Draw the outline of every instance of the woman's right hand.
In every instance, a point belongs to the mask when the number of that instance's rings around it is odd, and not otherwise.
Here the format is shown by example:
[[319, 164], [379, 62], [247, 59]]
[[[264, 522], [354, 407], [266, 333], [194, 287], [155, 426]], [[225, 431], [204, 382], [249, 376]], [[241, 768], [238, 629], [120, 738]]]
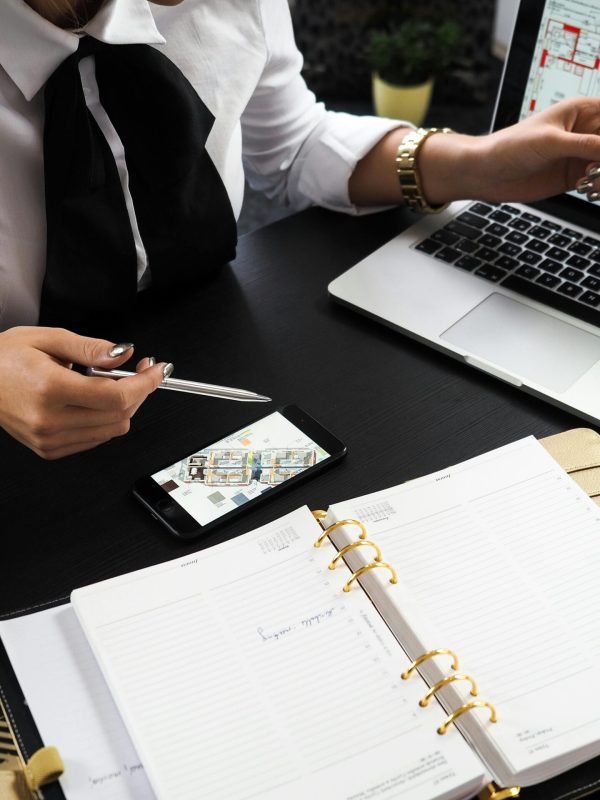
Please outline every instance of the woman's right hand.
[[40, 327], [15, 327], [0, 333], [0, 426], [44, 459], [54, 459], [89, 449], [128, 432], [131, 418], [146, 397], [161, 384], [166, 363], [150, 366], [148, 359], [139, 363], [137, 375], [120, 379], [89, 377], [72, 370], [73, 363], [109, 369], [119, 367], [132, 356], [133, 346], [117, 347], [118, 355], [110, 355], [116, 346], [109, 341], [81, 336], [63, 329]]

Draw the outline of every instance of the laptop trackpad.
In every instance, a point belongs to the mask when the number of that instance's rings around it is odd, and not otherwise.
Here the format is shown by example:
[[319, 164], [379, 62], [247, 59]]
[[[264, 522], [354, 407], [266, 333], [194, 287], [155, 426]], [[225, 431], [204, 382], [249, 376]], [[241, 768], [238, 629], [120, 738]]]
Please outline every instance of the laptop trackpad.
[[564, 392], [600, 358], [600, 337], [585, 331], [501, 294], [493, 293], [471, 311], [443, 333], [440, 338], [492, 363], [527, 383], [533, 382], [556, 392]]

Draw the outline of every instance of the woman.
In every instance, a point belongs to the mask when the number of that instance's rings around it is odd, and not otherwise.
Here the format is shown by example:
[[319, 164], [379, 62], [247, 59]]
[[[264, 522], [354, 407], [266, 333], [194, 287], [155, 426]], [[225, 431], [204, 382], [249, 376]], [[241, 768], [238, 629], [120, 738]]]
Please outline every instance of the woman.
[[[138, 375], [117, 381], [89, 378], [71, 369], [72, 364], [120, 367], [132, 355], [132, 345], [94, 338], [104, 332], [103, 322], [84, 324], [94, 319], [87, 304], [105, 309], [108, 319], [118, 317], [117, 304], [126, 317], [133, 299], [130, 293], [154, 285], [203, 279], [179, 256], [178, 237], [170, 233], [173, 251], [166, 247], [164, 269], [160, 271], [158, 250], [148, 244], [156, 226], [147, 222], [144, 206], [153, 187], [153, 166], [138, 170], [132, 149], [154, 136], [154, 141], [181, 131], [166, 109], [156, 83], [146, 94], [152, 107], [144, 128], [125, 136], [115, 123], [111, 95], [100, 76], [112, 70], [113, 86], [127, 80], [127, 70], [113, 65], [114, 56], [131, 58], [126, 65], [134, 70], [130, 107], [121, 100], [121, 117], [135, 125], [148, 55], [152, 70], [167, 61], [170, 80], [181, 74], [181, 85], [194, 109], [181, 118], [205, 114], [199, 126], [205, 131], [198, 162], [207, 155], [213, 188], [200, 199], [213, 222], [190, 215], [191, 227], [196, 229], [193, 247], [204, 247], [217, 226], [226, 241], [208, 252], [206, 269], [228, 260], [235, 248], [233, 219], [240, 213], [245, 172], [251, 184], [297, 209], [313, 204], [351, 213], [405, 201], [394, 164], [400, 145], [413, 130], [406, 123], [327, 112], [308, 90], [300, 76], [301, 58], [294, 44], [287, 0], [257, 0], [241, 4], [235, 0], [2, 0], [0, 5], [0, 426], [39, 455], [50, 460], [96, 446], [128, 431], [132, 414], [173, 368], [146, 358], [138, 363]], [[488, 136], [430, 135], [414, 143], [421, 207], [436, 207], [461, 197], [489, 201], [530, 201], [569, 190], [600, 161], [600, 100], [583, 98], [556, 105], [516, 125]], [[74, 203], [62, 193], [71, 160], [79, 158], [80, 134], [63, 120], [69, 91], [82, 107], [93, 148], [104, 148], [101, 172], [113, 170], [120, 196], [95, 216], [91, 227], [77, 215], [89, 199], [94, 210], [96, 184]], [[120, 297], [121, 271], [105, 281], [91, 273], [114, 259], [102, 256], [108, 235], [95, 223], [105, 213], [122, 212], [117, 228], [124, 218], [129, 295]], [[160, 190], [147, 218], [162, 222], [180, 197], [166, 197]], [[62, 147], [62, 167], [51, 166], [52, 142]], [[78, 236], [77, 248], [61, 245], [66, 234]], [[50, 117], [57, 117], [63, 128], [51, 132]], [[184, 194], [177, 180], [164, 190]], [[583, 188], [592, 193], [597, 188], [592, 178]], [[180, 150], [167, 142], [166, 151]]]

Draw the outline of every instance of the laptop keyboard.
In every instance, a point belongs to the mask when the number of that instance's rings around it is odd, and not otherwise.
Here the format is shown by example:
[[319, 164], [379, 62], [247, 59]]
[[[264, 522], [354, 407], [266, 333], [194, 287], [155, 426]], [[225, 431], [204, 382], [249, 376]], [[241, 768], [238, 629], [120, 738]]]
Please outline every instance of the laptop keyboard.
[[508, 204], [494, 205], [476, 201], [443, 227], [416, 245], [416, 249], [447, 263], [600, 327], [600, 238], [589, 236]]

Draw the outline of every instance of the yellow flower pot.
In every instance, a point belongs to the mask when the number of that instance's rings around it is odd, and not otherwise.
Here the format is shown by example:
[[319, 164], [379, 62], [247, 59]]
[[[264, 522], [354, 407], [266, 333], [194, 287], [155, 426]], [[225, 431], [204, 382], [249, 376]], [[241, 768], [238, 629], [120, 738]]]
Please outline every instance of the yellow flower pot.
[[405, 87], [393, 85], [383, 81], [375, 71], [372, 76], [372, 90], [373, 102], [376, 114], [380, 116], [407, 120], [418, 126], [421, 125], [427, 113], [431, 99], [434, 82], [433, 78], [420, 85]]

